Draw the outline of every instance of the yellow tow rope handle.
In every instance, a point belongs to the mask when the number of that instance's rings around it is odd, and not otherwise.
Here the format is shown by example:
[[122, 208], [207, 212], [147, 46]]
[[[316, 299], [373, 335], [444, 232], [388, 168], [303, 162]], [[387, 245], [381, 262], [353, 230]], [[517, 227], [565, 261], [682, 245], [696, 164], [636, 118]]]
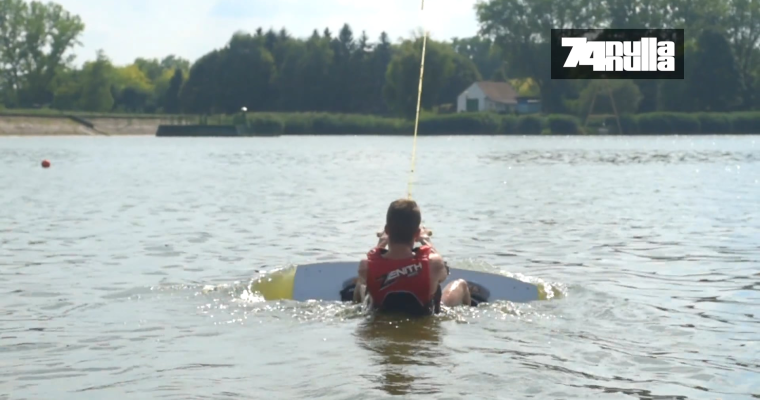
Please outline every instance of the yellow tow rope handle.
[[[415, 167], [417, 138], [419, 123], [422, 91], [426, 48], [426, 43], [428, 34], [426, 27], [423, 27], [424, 31], [421, 62], [420, 67], [420, 75], [418, 89], [418, 96], [416, 110], [416, 116], [415, 121], [413, 143], [411, 161], [410, 174], [408, 184], [408, 199], [412, 200], [412, 189]], [[424, 0], [421, 0], [421, 10], [424, 11]]]

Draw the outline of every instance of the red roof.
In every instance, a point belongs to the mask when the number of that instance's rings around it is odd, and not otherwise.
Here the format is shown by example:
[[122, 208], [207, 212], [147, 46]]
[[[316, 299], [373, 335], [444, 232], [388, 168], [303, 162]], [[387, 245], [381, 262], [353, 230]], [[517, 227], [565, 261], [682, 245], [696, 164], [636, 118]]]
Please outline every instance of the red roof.
[[516, 104], [518, 95], [512, 86], [506, 82], [486, 81], [476, 82], [476, 83], [485, 94], [487, 98], [497, 103], [510, 104]]

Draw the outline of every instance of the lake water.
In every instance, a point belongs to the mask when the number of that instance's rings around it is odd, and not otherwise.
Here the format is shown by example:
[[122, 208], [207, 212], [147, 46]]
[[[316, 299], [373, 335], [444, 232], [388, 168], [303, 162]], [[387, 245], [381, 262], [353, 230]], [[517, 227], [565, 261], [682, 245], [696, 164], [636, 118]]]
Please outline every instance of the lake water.
[[[355, 306], [329, 303], [260, 302], [245, 289], [258, 272], [292, 264], [334, 260], [358, 260], [375, 242], [389, 202], [406, 195], [411, 137], [295, 137], [236, 139], [191, 139], [72, 137], [0, 138], [0, 399], [292, 399], [421, 398], [444, 399], [760, 399], [760, 136], [683, 136], [677, 137], [420, 137], [413, 194], [438, 247], [455, 267], [496, 271], [554, 285], [563, 297], [527, 304], [492, 304], [417, 321], [366, 317]], [[42, 158], [53, 162], [50, 169], [40, 168]]]

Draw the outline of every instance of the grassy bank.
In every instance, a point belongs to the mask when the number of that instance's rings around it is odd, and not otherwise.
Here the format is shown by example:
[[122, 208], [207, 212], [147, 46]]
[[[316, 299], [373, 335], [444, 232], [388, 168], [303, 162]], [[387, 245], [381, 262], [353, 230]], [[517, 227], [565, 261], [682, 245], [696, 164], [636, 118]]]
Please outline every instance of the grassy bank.
[[[530, 135], [549, 134], [562, 135], [597, 134], [603, 124], [611, 134], [640, 135], [674, 134], [760, 134], [760, 112], [719, 114], [715, 113], [692, 114], [684, 113], [655, 113], [620, 116], [621, 133], [614, 116], [592, 117], [584, 128], [581, 119], [568, 115], [533, 115], [517, 116], [488, 113], [464, 113], [440, 115], [425, 115], [420, 119], [419, 135]], [[226, 118], [210, 117], [206, 123], [216, 120], [231, 124], [246, 124], [253, 132], [289, 134], [365, 134], [408, 135], [414, 132], [413, 121], [373, 116], [314, 113], [248, 113], [245, 117], [239, 116]]]
[[[598, 128], [604, 124], [611, 134], [641, 135], [670, 134], [760, 134], [760, 112], [737, 113], [651, 113], [621, 116], [622, 133], [614, 116], [592, 117], [585, 128], [581, 119], [568, 115], [537, 115], [515, 116], [490, 113], [428, 114], [421, 116], [419, 135], [528, 135], [551, 134], [561, 135], [598, 134]], [[409, 135], [413, 133], [413, 121], [369, 115], [314, 113], [258, 113], [250, 112], [246, 114], [205, 116], [187, 115], [129, 114], [72, 112], [63, 113], [51, 110], [0, 110], [0, 116], [47, 118], [81, 118], [97, 127], [120, 120], [126, 123], [144, 124], [146, 128], [152, 124], [171, 124], [246, 125], [252, 132], [291, 135], [307, 134], [326, 135], [356, 134]]]

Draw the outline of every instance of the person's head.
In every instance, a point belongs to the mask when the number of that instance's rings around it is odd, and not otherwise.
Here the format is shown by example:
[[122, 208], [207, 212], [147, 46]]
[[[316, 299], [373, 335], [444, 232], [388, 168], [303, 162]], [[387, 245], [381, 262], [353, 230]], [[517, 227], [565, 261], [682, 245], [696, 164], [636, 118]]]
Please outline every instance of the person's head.
[[390, 244], [414, 245], [414, 243], [420, 233], [421, 215], [420, 209], [415, 201], [406, 199], [400, 199], [391, 203], [387, 211], [385, 231], [387, 235]]

